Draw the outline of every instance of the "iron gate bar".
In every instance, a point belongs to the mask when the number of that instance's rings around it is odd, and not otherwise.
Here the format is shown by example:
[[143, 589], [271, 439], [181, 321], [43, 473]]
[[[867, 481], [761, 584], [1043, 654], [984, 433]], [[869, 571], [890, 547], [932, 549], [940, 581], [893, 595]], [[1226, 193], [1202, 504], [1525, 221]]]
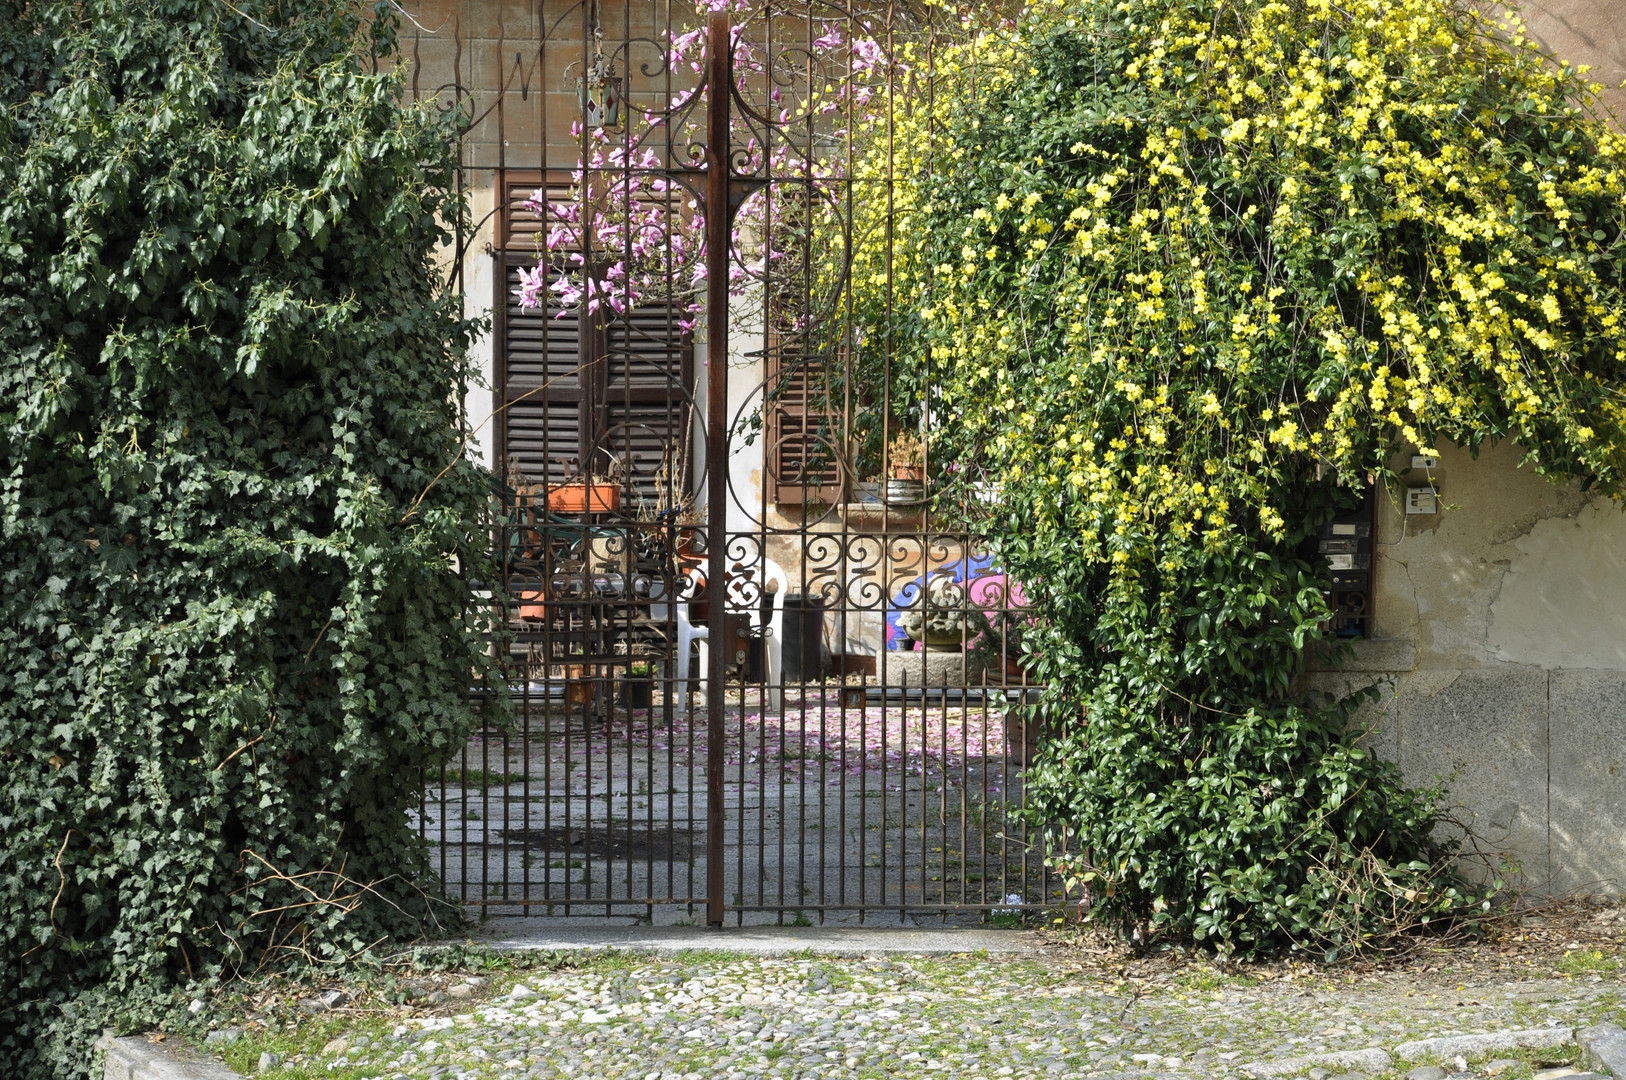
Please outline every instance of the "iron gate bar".
[[725, 13], [713, 13], [708, 28], [707, 104], [708, 118], [706, 217], [708, 277], [707, 319], [708, 495], [708, 631], [710, 638], [707, 679], [708, 762], [707, 781], [707, 923], [720, 929], [724, 920], [724, 816], [722, 775], [725, 765], [725, 681], [726, 661], [725, 572], [727, 480], [728, 253], [730, 228], [729, 183], [729, 109], [732, 84], [731, 20]]

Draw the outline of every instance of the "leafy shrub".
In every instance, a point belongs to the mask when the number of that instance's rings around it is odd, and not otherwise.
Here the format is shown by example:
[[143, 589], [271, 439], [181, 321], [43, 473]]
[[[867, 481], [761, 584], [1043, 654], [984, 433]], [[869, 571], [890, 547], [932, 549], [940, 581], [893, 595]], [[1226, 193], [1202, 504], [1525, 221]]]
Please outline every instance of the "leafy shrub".
[[433, 879], [408, 813], [418, 805], [421, 769], [449, 758], [471, 725], [467, 687], [485, 661], [465, 575], [481, 565], [470, 526], [485, 502], [482, 476], [459, 460], [464, 430], [452, 395], [471, 374], [463, 351], [470, 332], [434, 258], [460, 213], [447, 120], [403, 104], [397, 79], [374, 72], [366, 54], [391, 47], [391, 26], [347, 5], [33, 0], [0, 4], [0, 672], [0, 922], [0, 1056], [8, 1076], [85, 1075], [85, 1052], [102, 1025], [152, 1017], [188, 981], [297, 954], [318, 961], [459, 916], [419, 884]]
[[1436, 838], [1438, 792], [1407, 790], [1395, 770], [1356, 747], [1348, 702], [1294, 701], [1306, 649], [1326, 648], [1320, 574], [1299, 545], [1370, 482], [1395, 482], [1388, 463], [1399, 448], [1516, 439], [1537, 469], [1621, 495], [1626, 474], [1626, 334], [1621, 287], [1626, 141], [1589, 113], [1594, 90], [1543, 60], [1517, 30], [1434, 0], [1268, 3], [1245, 0], [1039, 0], [1014, 25], [985, 33], [938, 61], [939, 83], [890, 120], [884, 152], [859, 166], [910, 173], [898, 220], [868, 220], [863, 235], [907, 234], [879, 288], [857, 298], [863, 349], [888, 351], [898, 386], [933, 384], [934, 459], [999, 483], [1000, 505], [987, 524], [1032, 603], [1031, 666], [1053, 685], [1047, 729], [1067, 731], [1029, 780], [1032, 817], [1066, 824], [1072, 854], [1059, 858], [1097, 890], [1097, 912], [1132, 929], [1212, 939], [1227, 950], [1362, 948], [1425, 918], [1478, 909], [1485, 897], [1455, 880]]

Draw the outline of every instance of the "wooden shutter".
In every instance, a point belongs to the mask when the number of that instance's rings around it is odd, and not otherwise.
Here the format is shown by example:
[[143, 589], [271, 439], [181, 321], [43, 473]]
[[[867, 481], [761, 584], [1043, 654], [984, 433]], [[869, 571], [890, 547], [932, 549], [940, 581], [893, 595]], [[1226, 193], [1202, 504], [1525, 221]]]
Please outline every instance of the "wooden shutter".
[[668, 505], [673, 495], [687, 494], [690, 475], [692, 420], [693, 344], [690, 336], [677, 322], [684, 314], [667, 303], [645, 303], [626, 316], [613, 316], [604, 329], [604, 376], [595, 459], [604, 460], [613, 457], [629, 469], [631, 495], [652, 511], [661, 500], [663, 485]]
[[497, 248], [517, 255], [528, 252], [534, 256], [539, 246], [536, 237], [540, 235], [544, 245], [549, 230], [560, 223], [525, 205], [539, 189], [543, 191], [548, 204], [569, 205], [574, 201], [571, 173], [567, 171], [507, 170], [500, 174], [498, 190], [500, 194], [495, 231]]
[[[562, 312], [551, 291], [543, 293], [543, 307], [522, 309], [516, 294], [522, 275], [539, 265], [539, 252], [551, 223], [526, 203], [541, 186], [549, 202], [569, 201], [570, 174], [508, 171], [498, 176], [496, 279], [497, 404], [502, 407], [496, 434], [506, 460], [516, 464], [534, 482], [560, 483], [579, 476], [590, 449], [591, 386], [585, 368], [594, 354], [592, 335], [577, 312]], [[572, 267], [569, 251], [540, 254], [564, 271]]]
[[771, 335], [767, 352], [767, 399], [764, 406], [766, 495], [769, 501], [778, 505], [831, 504], [845, 501], [848, 480], [842, 459], [846, 440], [840, 401], [841, 389], [830, 376], [838, 359], [809, 348], [806, 336]]
[[[522, 274], [539, 265], [536, 235], [545, 236], [555, 224], [525, 204], [545, 181], [546, 200], [555, 205], [572, 201], [569, 172], [532, 172], [509, 172], [500, 177], [496, 234], [508, 248], [499, 252], [498, 399], [503, 409], [498, 437], [506, 455], [534, 481], [556, 483], [611, 471], [615, 461], [629, 478], [632, 498], [654, 509], [660, 481], [687, 492], [693, 368], [693, 342], [677, 321], [682, 315], [665, 304], [646, 304], [627, 316], [604, 311], [588, 316], [578, 311], [562, 311], [549, 291], [541, 308], [521, 309], [516, 294]], [[555, 275], [581, 273], [571, 250], [545, 252]]]
[[590, 455], [592, 391], [589, 365], [594, 349], [593, 335], [577, 312], [561, 313], [556, 301], [531, 310], [521, 308], [515, 295], [522, 273], [537, 265], [536, 258], [522, 254], [501, 253], [504, 300], [499, 332], [501, 385], [498, 396], [507, 407], [502, 413], [501, 439], [506, 459], [514, 461], [534, 482], [560, 483], [579, 476]]

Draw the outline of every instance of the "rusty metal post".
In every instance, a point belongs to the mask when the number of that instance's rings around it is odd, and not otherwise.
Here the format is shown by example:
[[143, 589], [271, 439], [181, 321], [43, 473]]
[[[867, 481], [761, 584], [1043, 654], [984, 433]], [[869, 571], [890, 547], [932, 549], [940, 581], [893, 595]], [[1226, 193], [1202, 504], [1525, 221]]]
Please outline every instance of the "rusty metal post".
[[707, 388], [708, 566], [706, 591], [709, 601], [709, 647], [706, 677], [708, 742], [707, 765], [707, 923], [720, 929], [724, 919], [724, 813], [726, 637], [725, 633], [728, 464], [727, 452], [728, 262], [731, 221], [729, 171], [731, 66], [731, 20], [726, 13], [715, 13], [709, 19], [707, 94], [708, 119], [706, 213], [708, 287], [707, 302]]

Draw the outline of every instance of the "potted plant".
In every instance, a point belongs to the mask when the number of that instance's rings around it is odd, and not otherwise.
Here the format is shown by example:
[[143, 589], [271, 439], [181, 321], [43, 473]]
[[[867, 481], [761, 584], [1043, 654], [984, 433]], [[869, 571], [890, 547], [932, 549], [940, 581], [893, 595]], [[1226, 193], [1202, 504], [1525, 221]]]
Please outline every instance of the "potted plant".
[[705, 545], [701, 530], [705, 523], [704, 513], [696, 506], [696, 496], [686, 489], [686, 446], [668, 452], [655, 476], [654, 499], [647, 499], [640, 493], [637, 497], [636, 518], [647, 523], [644, 527], [646, 554], [652, 558], [667, 560], [680, 567], [701, 562]]
[[1002, 721], [1007, 758], [1020, 767], [1026, 767], [1038, 754], [1042, 741], [1048, 733], [1046, 724], [1036, 704], [1028, 701], [1010, 704], [1003, 713]]
[[646, 661], [635, 661], [628, 665], [627, 670], [621, 681], [621, 703], [626, 707], [632, 709], [648, 709], [652, 707], [653, 695], [652, 665]]
[[923, 481], [925, 477], [925, 445], [915, 432], [905, 430], [899, 432], [890, 442], [888, 450], [888, 473], [890, 478]]
[[925, 496], [925, 445], [916, 433], [906, 430], [898, 433], [890, 442], [887, 453], [888, 473], [885, 501], [894, 504], [910, 504], [922, 502]]
[[560, 514], [595, 513], [609, 513], [619, 509], [621, 488], [613, 482], [596, 476], [589, 480], [546, 486], [543, 495], [545, 508], [548, 512]]
[[968, 613], [967, 638], [970, 650], [983, 665], [991, 681], [997, 680], [1007, 685], [1027, 685], [1033, 681], [1023, 662], [1023, 635], [1031, 624], [1030, 618], [1020, 609], [996, 608], [985, 610], [973, 607]]
[[515, 603], [517, 617], [533, 624], [545, 619], [547, 613], [544, 601], [545, 588], [540, 581], [524, 579], [537, 576], [535, 562], [543, 556], [544, 530], [538, 528], [534, 502], [542, 493], [542, 485], [535, 484], [526, 474], [518, 458], [510, 456], [504, 463], [501, 499], [504, 571], [511, 576], [511, 600]]
[[604, 472], [598, 467], [583, 470], [586, 479], [568, 481], [562, 484], [546, 485], [541, 493], [543, 508], [546, 512], [554, 514], [609, 513], [620, 510], [623, 464], [619, 459], [612, 457], [604, 463]]

